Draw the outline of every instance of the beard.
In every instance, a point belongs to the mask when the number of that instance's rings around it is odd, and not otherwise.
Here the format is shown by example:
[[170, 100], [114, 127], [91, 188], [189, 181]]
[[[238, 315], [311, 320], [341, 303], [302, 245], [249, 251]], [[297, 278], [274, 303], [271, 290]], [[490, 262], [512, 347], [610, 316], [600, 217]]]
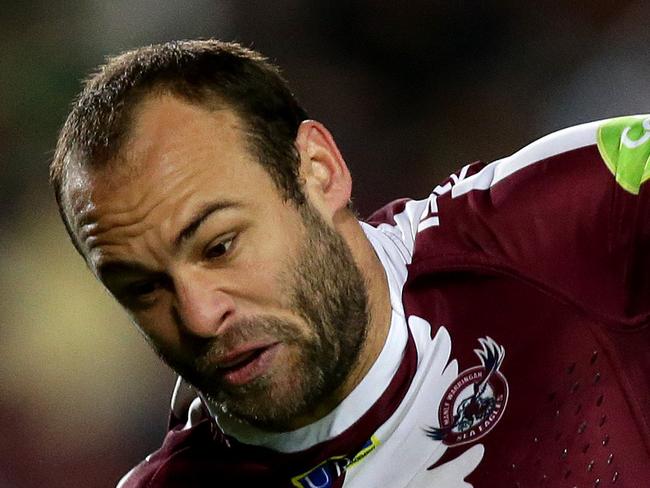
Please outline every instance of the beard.
[[[367, 286], [347, 244], [337, 232], [328, 226], [307, 202], [299, 207], [305, 231], [305, 237], [296, 256], [287, 260], [280, 275], [280, 282], [284, 296], [288, 298], [289, 309], [303, 320], [304, 324], [285, 320], [270, 315], [258, 316], [239, 321], [218, 338], [202, 340], [192, 348], [195, 353], [190, 362], [180, 361], [171, 354], [159, 353], [165, 361], [187, 381], [197, 388], [210, 403], [235, 419], [266, 430], [281, 431], [289, 430], [293, 419], [308, 414], [329, 399], [349, 375], [358, 360], [366, 338], [369, 320]], [[236, 386], [224, 382], [214, 360], [237, 346], [260, 338], [271, 339], [283, 344], [286, 357], [276, 357], [273, 366], [262, 375], [243, 385]]]

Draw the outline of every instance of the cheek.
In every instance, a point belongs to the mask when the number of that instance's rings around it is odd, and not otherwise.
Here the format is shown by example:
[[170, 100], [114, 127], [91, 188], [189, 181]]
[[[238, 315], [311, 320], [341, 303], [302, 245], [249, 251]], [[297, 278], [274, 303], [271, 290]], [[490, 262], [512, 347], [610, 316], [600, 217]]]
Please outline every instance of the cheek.
[[272, 257], [268, 255], [259, 254], [242, 261], [233, 277], [237, 284], [232, 292], [239, 295], [245, 300], [249, 300], [256, 305], [265, 308], [264, 312], [268, 313], [278, 309], [287, 309], [291, 307], [290, 292], [291, 288], [289, 280], [290, 273], [288, 273], [284, 258]]
[[171, 313], [171, 308], [168, 303], [168, 300], [163, 299], [162, 302], [155, 305], [145, 311], [134, 312], [130, 313], [131, 319], [138, 329], [145, 337], [150, 344], [158, 351], [173, 351], [179, 348], [180, 342], [180, 331]]

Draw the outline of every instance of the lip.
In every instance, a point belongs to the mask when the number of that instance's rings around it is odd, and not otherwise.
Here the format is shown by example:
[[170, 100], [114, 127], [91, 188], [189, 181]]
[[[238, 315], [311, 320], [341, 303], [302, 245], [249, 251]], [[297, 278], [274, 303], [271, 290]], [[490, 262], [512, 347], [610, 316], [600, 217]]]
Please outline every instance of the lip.
[[241, 386], [251, 381], [265, 373], [271, 366], [274, 358], [279, 349], [280, 343], [247, 345], [229, 353], [219, 361], [219, 371], [223, 379], [232, 386]]

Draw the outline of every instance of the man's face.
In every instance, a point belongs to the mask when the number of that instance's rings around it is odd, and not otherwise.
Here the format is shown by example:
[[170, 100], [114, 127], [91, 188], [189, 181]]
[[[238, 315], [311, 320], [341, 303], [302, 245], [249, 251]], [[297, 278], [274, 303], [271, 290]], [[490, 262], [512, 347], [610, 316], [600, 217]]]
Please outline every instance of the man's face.
[[258, 426], [282, 430], [291, 429], [294, 417], [307, 414], [336, 391], [354, 365], [365, 338], [368, 319], [365, 283], [345, 242], [309, 204], [297, 209], [293, 203], [284, 201], [267, 172], [257, 163], [246, 147], [240, 120], [229, 110], [210, 112], [168, 96], [147, 99], [137, 111], [132, 135], [120, 157], [105, 168], [91, 172], [72, 172], [68, 189], [71, 223], [92, 270], [130, 313], [134, 321], [163, 360], [228, 413]]

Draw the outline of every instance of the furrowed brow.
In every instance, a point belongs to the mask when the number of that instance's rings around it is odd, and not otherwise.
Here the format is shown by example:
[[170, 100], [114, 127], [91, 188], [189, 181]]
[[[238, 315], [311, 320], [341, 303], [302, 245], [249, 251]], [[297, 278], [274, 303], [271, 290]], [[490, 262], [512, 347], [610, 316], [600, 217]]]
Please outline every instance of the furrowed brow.
[[213, 214], [220, 211], [231, 208], [237, 208], [242, 207], [240, 203], [228, 200], [220, 200], [218, 201], [208, 202], [199, 209], [193, 216], [188, 223], [178, 234], [174, 240], [173, 245], [176, 250], [186, 241], [192, 237], [203, 223]]
[[99, 265], [97, 269], [97, 273], [100, 280], [105, 284], [110, 287], [111, 284], [120, 277], [131, 275], [132, 276], [146, 276], [158, 274], [157, 272], [139, 263], [126, 261], [109, 261]]

